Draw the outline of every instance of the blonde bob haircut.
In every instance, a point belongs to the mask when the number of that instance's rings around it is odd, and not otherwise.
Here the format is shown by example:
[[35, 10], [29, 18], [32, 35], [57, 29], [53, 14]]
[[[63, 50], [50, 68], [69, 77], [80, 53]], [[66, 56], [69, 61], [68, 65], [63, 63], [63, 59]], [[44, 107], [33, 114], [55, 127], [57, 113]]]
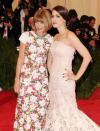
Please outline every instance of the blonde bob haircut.
[[33, 25], [35, 28], [35, 24], [36, 22], [40, 22], [44, 23], [45, 29], [45, 31], [47, 31], [52, 27], [51, 14], [47, 9], [43, 9], [41, 8], [39, 9], [38, 9], [34, 15], [33, 20]]

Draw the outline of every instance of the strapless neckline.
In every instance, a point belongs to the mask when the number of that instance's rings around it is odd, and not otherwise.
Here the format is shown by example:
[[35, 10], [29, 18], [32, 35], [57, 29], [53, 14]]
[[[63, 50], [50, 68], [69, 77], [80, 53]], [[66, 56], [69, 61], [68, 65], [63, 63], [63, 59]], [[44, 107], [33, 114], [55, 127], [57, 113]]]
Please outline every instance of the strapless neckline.
[[76, 50], [72, 47], [66, 44], [64, 43], [66, 42], [60, 41], [55, 40], [54, 42], [55, 44], [59, 43], [57, 44], [62, 44], [71, 49], [74, 51]]

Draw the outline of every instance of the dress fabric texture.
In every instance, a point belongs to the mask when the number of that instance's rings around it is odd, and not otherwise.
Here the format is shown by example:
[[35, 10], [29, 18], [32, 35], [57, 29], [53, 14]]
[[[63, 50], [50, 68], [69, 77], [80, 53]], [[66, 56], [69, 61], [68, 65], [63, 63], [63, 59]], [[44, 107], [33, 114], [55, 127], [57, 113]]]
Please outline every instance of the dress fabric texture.
[[20, 77], [20, 90], [18, 96], [16, 109], [15, 116], [14, 127], [14, 131], [41, 131], [44, 124], [45, 116], [46, 116], [47, 108], [49, 102], [48, 93], [48, 75], [46, 63], [47, 59], [47, 55], [53, 39], [52, 38], [49, 34], [44, 35], [46, 36], [41, 37], [36, 34], [32, 31], [28, 32], [25, 32], [21, 35], [19, 39], [22, 42], [20, 43], [26, 44], [23, 63], [21, 70]]
[[47, 114], [45, 127], [43, 131], [100, 131], [100, 130], [99, 126], [94, 123], [88, 116], [78, 109], [76, 102], [75, 87], [75, 81], [73, 80], [67, 80], [67, 78], [64, 78], [63, 75], [67, 70], [72, 71], [72, 61], [74, 57], [75, 51], [75, 49], [70, 46], [66, 43], [59, 41], [55, 41], [51, 46], [51, 48], [50, 48], [53, 59], [53, 62], [50, 71], [49, 90], [50, 103]]

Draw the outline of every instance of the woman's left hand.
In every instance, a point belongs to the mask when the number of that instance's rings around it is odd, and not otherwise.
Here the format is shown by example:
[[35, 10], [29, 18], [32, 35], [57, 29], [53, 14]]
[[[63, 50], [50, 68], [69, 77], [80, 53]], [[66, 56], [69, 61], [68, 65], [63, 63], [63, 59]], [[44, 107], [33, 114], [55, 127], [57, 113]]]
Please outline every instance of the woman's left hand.
[[77, 76], [71, 71], [67, 70], [66, 73], [63, 74], [63, 77], [67, 79], [64, 80], [68, 81], [66, 80], [75, 80], [76, 81], [77, 80]]

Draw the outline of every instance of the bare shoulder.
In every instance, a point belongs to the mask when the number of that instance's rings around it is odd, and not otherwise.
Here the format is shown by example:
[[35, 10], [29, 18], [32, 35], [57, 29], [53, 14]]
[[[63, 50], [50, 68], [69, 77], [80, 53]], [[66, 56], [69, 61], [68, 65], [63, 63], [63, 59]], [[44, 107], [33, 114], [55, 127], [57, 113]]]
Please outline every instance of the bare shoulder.
[[74, 44], [78, 42], [81, 43], [79, 39], [74, 32], [70, 31], [69, 31], [68, 35], [68, 39], [71, 43], [75, 43]]
[[71, 46], [77, 50], [83, 47], [83, 44], [82, 43], [76, 35], [76, 34], [71, 31], [69, 31], [68, 38], [69, 41]]
[[68, 33], [68, 37], [69, 39], [76, 38], [77, 37], [74, 32], [70, 31]]
[[54, 41], [55, 41], [59, 39], [59, 35], [57, 33], [54, 37]]

